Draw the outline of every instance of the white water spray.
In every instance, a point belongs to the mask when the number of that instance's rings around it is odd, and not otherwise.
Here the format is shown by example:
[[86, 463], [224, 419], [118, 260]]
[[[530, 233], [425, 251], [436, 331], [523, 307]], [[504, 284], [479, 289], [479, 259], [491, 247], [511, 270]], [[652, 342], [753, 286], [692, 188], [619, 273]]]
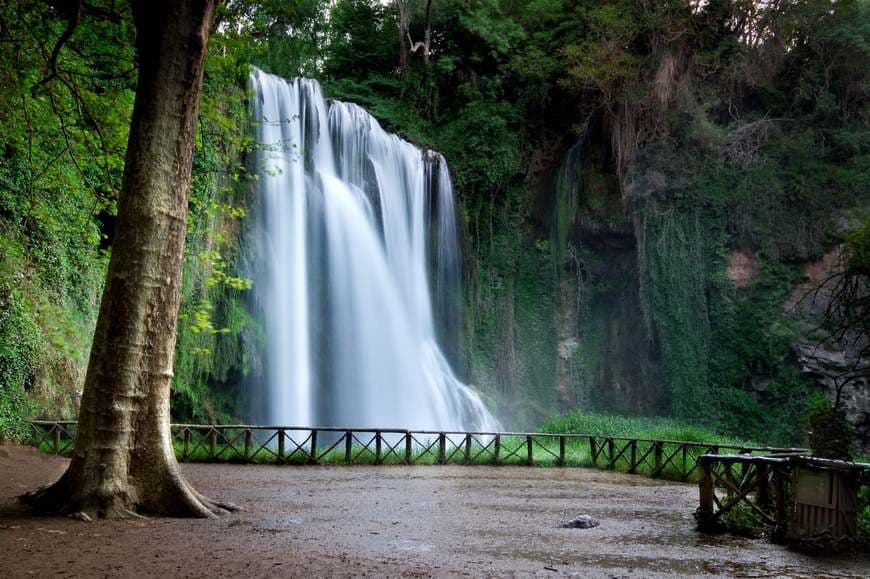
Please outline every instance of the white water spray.
[[452, 189], [445, 160], [384, 131], [373, 117], [356, 105], [323, 99], [318, 83], [305, 79], [286, 80], [255, 70], [250, 81], [256, 95], [253, 108], [257, 144], [258, 189], [261, 196], [260, 235], [254, 286], [264, 317], [267, 344], [265, 398], [269, 423], [299, 426], [395, 427], [421, 429], [492, 431], [500, 427], [475, 392], [457, 378], [438, 344], [427, 263], [433, 262], [439, 314], [448, 328], [456, 323], [459, 259]]

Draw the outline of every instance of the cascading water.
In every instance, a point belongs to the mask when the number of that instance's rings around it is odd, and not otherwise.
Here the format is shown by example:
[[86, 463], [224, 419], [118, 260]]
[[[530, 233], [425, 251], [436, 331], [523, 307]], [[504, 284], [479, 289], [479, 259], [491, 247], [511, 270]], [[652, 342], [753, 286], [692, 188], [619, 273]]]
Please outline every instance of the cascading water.
[[475, 392], [456, 377], [437, 340], [427, 265], [433, 262], [435, 287], [441, 298], [434, 301], [444, 327], [456, 329], [459, 257], [451, 183], [445, 160], [384, 131], [373, 117], [356, 105], [325, 100], [316, 81], [304, 79], [285, 80], [255, 69], [250, 78], [255, 95], [253, 111], [258, 148], [257, 161], [260, 214], [254, 290], [263, 313], [266, 338], [265, 415], [257, 417], [275, 424], [303, 426], [345, 426], [459, 430], [496, 430], [498, 425]]

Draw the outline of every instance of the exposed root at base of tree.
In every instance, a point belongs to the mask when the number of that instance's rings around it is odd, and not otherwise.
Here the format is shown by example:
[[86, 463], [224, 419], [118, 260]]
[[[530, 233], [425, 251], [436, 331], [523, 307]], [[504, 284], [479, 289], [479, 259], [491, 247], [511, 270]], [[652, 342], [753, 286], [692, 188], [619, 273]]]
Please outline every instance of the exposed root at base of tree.
[[[147, 515], [200, 518], [216, 518], [242, 509], [234, 504], [210, 499], [202, 495], [181, 477], [174, 477], [164, 484], [164, 490], [159, 501], [145, 489], [127, 489], [115, 488], [113, 492], [107, 492], [107, 488], [91, 487], [85, 493], [71, 485], [66, 474], [55, 483], [18, 496], [21, 502], [31, 507], [34, 513], [44, 515], [71, 515], [82, 520], [102, 518], [107, 519], [142, 518]], [[136, 501], [135, 496], [145, 497]]]

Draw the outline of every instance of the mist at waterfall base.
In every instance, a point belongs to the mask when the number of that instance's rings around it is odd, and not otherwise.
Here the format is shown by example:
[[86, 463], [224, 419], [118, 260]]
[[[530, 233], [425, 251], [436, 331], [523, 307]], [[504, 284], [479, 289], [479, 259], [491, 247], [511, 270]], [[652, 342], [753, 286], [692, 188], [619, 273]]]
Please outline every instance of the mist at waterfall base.
[[253, 418], [273, 425], [487, 431], [500, 428], [475, 391], [458, 380], [436, 336], [458, 337], [460, 314], [460, 258], [453, 193], [446, 160], [436, 153], [425, 151], [383, 130], [374, 118], [357, 105], [324, 99], [318, 82], [306, 79], [286, 80], [255, 69], [250, 80], [254, 94], [252, 110], [255, 135], [258, 205], [254, 221], [256, 250], [253, 258], [254, 298], [265, 332], [263, 379], [255, 386]]

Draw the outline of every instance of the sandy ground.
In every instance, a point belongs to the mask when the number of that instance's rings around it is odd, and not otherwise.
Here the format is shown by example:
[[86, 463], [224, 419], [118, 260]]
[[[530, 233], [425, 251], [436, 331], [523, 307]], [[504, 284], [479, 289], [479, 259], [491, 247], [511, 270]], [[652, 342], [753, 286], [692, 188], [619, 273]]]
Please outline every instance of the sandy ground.
[[[0, 447], [0, 577], [186, 577], [445, 576], [566, 575], [612, 577], [710, 575], [764, 577], [870, 577], [870, 557], [812, 558], [760, 540], [701, 536], [693, 530], [692, 513], [698, 499], [696, 487], [586, 469], [549, 469], [514, 467], [398, 467], [183, 465], [184, 473], [203, 493], [242, 505], [246, 510], [217, 521], [154, 519], [85, 523], [66, 518], [32, 517], [14, 501], [17, 494], [54, 480], [63, 472], [67, 460], [22, 447]], [[592, 530], [561, 529], [557, 524], [582, 512], [601, 520], [601, 526]]]

